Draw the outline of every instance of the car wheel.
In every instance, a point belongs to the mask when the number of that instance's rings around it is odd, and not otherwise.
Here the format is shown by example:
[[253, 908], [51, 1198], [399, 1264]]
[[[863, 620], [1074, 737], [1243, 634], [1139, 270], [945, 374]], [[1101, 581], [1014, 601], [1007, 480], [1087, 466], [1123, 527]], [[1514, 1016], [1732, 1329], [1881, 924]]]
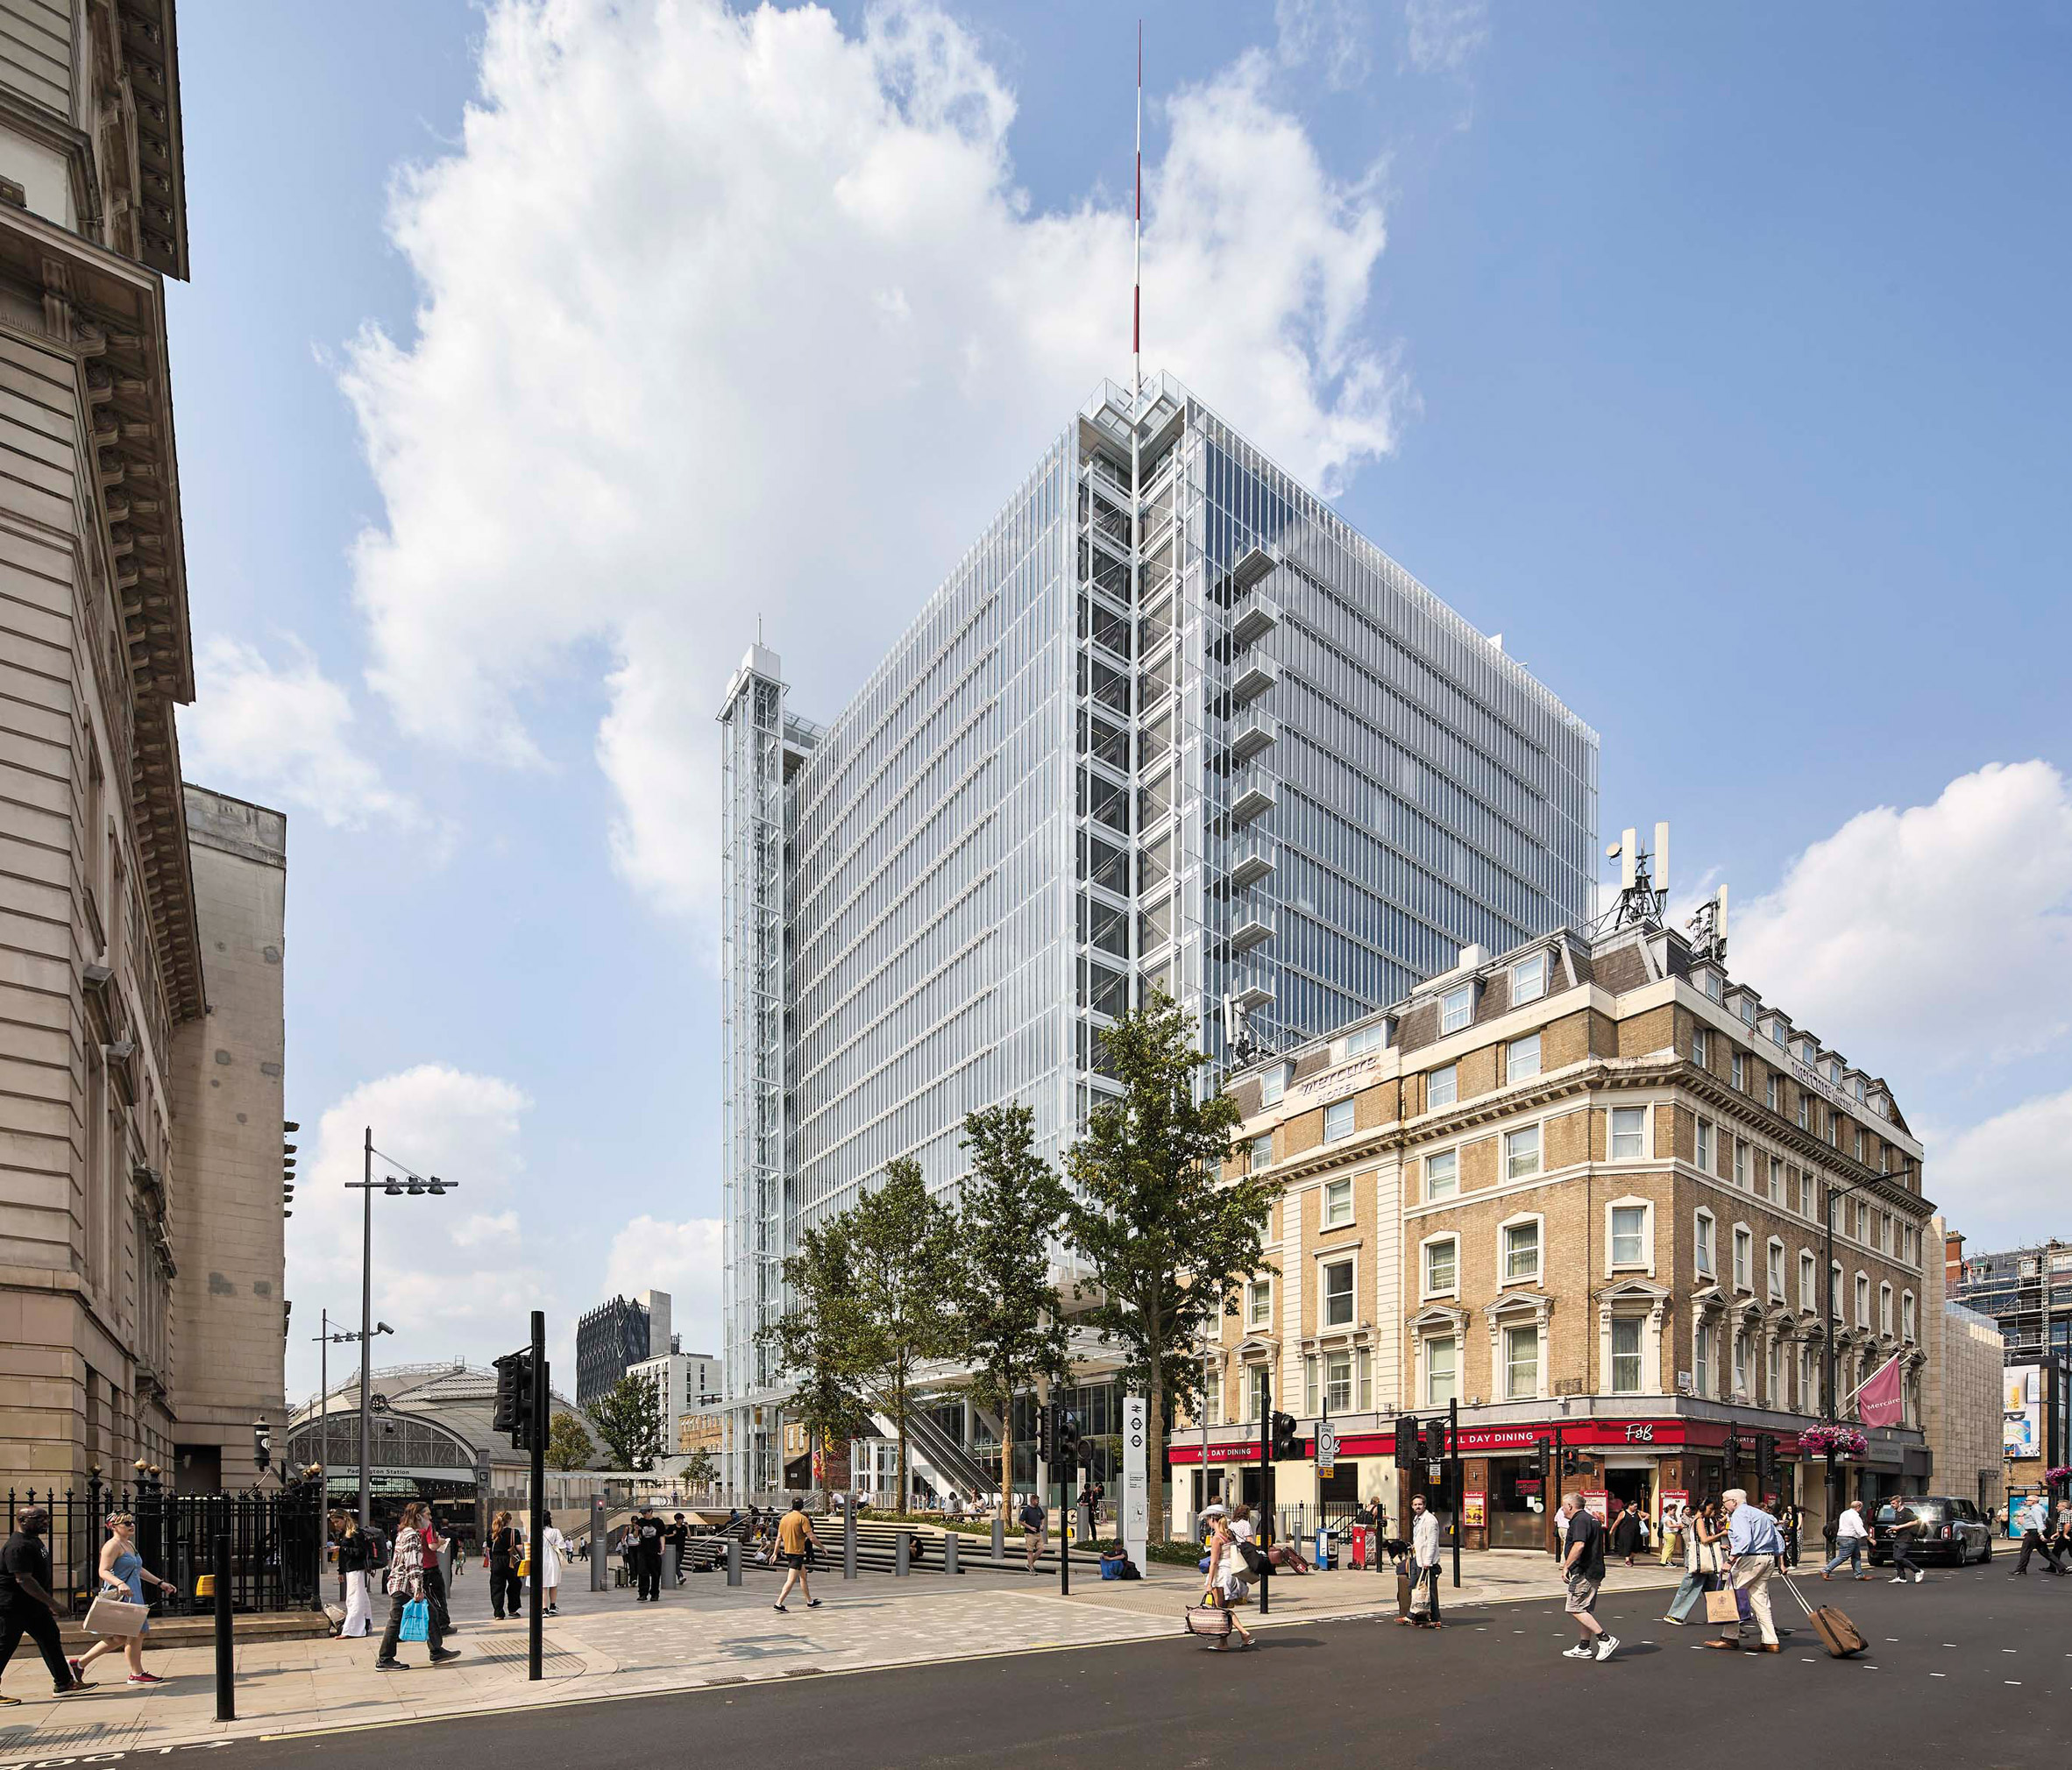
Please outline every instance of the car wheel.
[[1987, 1539], [1983, 1553], [1981, 1558], [1982, 1563], [1990, 1561], [1993, 1559], [1995, 1551], [1995, 1543], [1993, 1539], [1990, 1534]]

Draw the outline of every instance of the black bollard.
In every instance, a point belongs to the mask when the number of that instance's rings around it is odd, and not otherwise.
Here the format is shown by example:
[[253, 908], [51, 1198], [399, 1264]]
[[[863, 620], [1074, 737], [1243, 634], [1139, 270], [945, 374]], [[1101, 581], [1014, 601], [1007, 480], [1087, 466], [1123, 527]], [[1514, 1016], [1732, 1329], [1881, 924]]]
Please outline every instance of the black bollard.
[[223, 1723], [236, 1720], [234, 1696], [234, 1661], [232, 1640], [231, 1566], [231, 1540], [227, 1534], [217, 1534], [214, 1545], [214, 1598], [216, 1720]]

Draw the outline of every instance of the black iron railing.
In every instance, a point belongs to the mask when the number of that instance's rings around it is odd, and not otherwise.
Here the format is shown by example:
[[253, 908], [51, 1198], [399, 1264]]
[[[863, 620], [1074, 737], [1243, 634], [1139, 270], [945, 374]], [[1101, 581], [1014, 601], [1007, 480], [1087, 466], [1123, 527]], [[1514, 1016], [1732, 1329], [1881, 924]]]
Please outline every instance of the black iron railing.
[[310, 1482], [276, 1490], [235, 1493], [174, 1493], [153, 1483], [126, 1489], [89, 1483], [84, 1490], [8, 1490], [5, 1525], [11, 1533], [18, 1513], [35, 1504], [48, 1512], [51, 1522], [46, 1540], [53, 1564], [53, 1592], [64, 1614], [82, 1614], [100, 1588], [98, 1565], [109, 1515], [127, 1512], [137, 1520], [136, 1549], [147, 1569], [178, 1588], [176, 1595], [164, 1595], [146, 1584], [146, 1597], [165, 1614], [206, 1614], [212, 1601], [196, 1599], [199, 1576], [212, 1570], [215, 1538], [227, 1534], [231, 1548], [232, 1608], [241, 1613], [321, 1609], [325, 1522], [321, 1486]]

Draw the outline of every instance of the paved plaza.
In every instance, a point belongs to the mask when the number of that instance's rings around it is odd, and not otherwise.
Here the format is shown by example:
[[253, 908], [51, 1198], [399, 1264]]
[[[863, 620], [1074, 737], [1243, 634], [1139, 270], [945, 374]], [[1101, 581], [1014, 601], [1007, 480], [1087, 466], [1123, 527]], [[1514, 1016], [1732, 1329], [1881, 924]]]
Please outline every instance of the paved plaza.
[[[777, 1580], [760, 1569], [733, 1589], [718, 1575], [696, 1576], [655, 1604], [638, 1604], [630, 1591], [564, 1587], [561, 1615], [547, 1623], [543, 1681], [527, 1681], [524, 1623], [492, 1621], [479, 1564], [457, 1582], [453, 1604], [460, 1660], [427, 1668], [422, 1646], [405, 1646], [406, 1674], [374, 1670], [374, 1643], [309, 1639], [238, 1644], [236, 1722], [214, 1721], [213, 1648], [205, 1645], [152, 1652], [146, 1663], [167, 1682], [149, 1689], [125, 1686], [117, 1660], [101, 1662], [93, 1695], [61, 1701], [52, 1697], [39, 1660], [17, 1653], [4, 1687], [22, 1705], [0, 1710], [0, 1770], [56, 1755], [145, 1750], [199, 1740], [270, 1737], [542, 1705], [1173, 1637], [1201, 1582], [1184, 1569], [1154, 1567], [1143, 1582], [1102, 1582], [1090, 1563], [1062, 1597], [1054, 1581], [983, 1567], [959, 1576], [821, 1574], [813, 1584], [822, 1607], [809, 1612], [795, 1594], [788, 1615], [771, 1611]], [[1394, 1610], [1394, 1578], [1372, 1572], [1342, 1571], [1273, 1579], [1270, 1618], [1247, 1622], [1271, 1629]], [[1557, 1590], [1549, 1558], [1501, 1554], [1465, 1557], [1461, 1592], [1444, 1591], [1449, 1607], [1545, 1598]], [[1614, 1588], [1664, 1583], [1672, 1575], [1651, 1565], [1611, 1569]]]

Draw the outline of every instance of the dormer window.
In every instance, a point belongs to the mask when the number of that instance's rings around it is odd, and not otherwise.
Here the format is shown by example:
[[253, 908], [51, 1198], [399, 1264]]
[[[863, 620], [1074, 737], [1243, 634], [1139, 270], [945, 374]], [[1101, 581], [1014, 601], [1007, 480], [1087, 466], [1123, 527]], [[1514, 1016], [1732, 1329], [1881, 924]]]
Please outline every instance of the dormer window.
[[1768, 1030], [1772, 1042], [1782, 1049], [1787, 1044], [1787, 1034], [1784, 1023], [1780, 1021], [1773, 1021]]
[[1511, 974], [1511, 1006], [1516, 1007], [1540, 998], [1547, 992], [1548, 954], [1542, 952], [1532, 955], [1513, 966]]
[[1261, 1073], [1261, 1106], [1272, 1106], [1281, 1101], [1285, 1094], [1287, 1078], [1287, 1065], [1282, 1064], [1273, 1066]]
[[1444, 1035], [1465, 1030], [1472, 1023], [1474, 1001], [1474, 986], [1471, 983], [1462, 985], [1446, 992], [1441, 998], [1441, 1034]]
[[1740, 1002], [1740, 1013], [1744, 1023], [1752, 1025], [1756, 1016], [1756, 1005], [1753, 997], [1743, 996]]
[[1347, 1061], [1386, 1049], [1387, 1031], [1385, 1025], [1378, 1023], [1359, 1029], [1348, 1035], [1345, 1042], [1345, 1055]]

